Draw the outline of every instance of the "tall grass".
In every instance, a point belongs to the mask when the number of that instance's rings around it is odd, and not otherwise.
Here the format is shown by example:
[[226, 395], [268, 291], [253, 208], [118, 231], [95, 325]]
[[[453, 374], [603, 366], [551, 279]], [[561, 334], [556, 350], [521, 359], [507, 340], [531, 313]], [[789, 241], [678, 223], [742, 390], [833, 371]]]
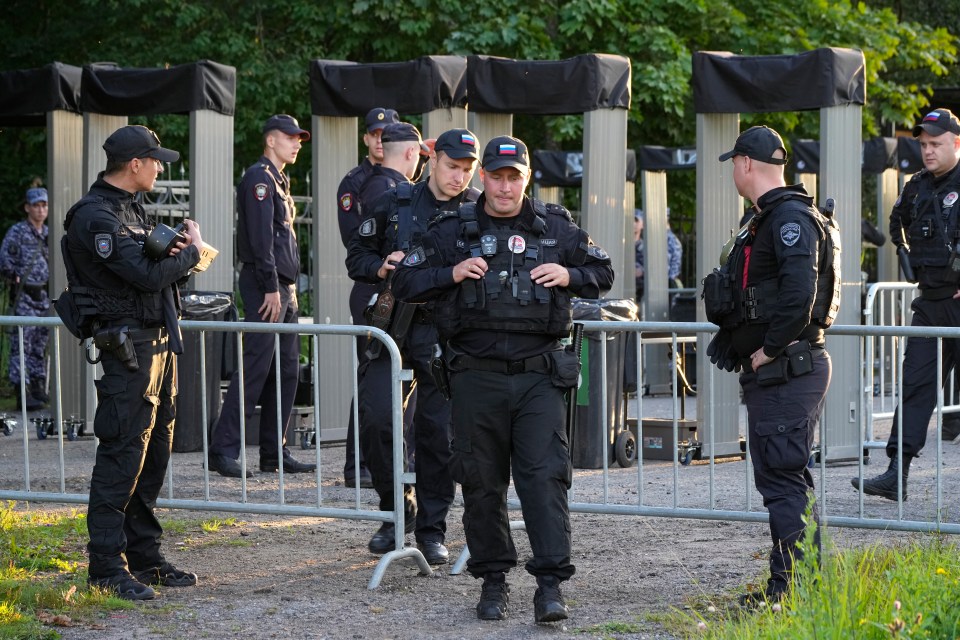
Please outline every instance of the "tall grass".
[[960, 638], [960, 609], [957, 605], [960, 592], [960, 550], [956, 544], [935, 535], [911, 542], [886, 545], [876, 544], [860, 549], [838, 551], [824, 531], [824, 552], [818, 556], [812, 542], [815, 524], [810, 524], [801, 545], [805, 555], [797, 565], [796, 580], [786, 599], [779, 603], [764, 603], [756, 607], [744, 608], [734, 603], [732, 598], [718, 607], [716, 603], [697, 603], [692, 616], [687, 611], [673, 620], [672, 629], [685, 637], [716, 638], [739, 640], [808, 639], [829, 640], [909, 638], [939, 640]]

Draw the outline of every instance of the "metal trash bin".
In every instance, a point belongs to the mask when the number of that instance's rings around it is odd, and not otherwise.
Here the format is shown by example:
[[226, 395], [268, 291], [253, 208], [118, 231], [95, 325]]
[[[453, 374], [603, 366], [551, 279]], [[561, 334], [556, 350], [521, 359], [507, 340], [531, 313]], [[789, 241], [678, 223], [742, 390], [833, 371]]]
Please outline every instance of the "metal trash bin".
[[[201, 393], [205, 394], [207, 403], [208, 433], [219, 414], [221, 400], [220, 387], [224, 365], [224, 341], [235, 340], [235, 334], [224, 332], [204, 332], [204, 343], [206, 379], [201, 379], [201, 331], [183, 331], [184, 353], [178, 356], [178, 394], [176, 398], [177, 413], [173, 437], [173, 452], [189, 452], [202, 450], [203, 444]], [[186, 320], [203, 321], [221, 321], [237, 317], [231, 293], [192, 291], [181, 293], [182, 318]]]
[[[589, 469], [603, 468], [605, 454], [609, 463], [615, 460], [614, 444], [619, 431], [626, 428], [625, 402], [623, 403], [625, 359], [628, 332], [608, 331], [602, 343], [600, 332], [585, 332], [582, 353], [581, 384], [577, 393], [573, 440], [570, 449], [574, 468]], [[593, 320], [634, 322], [638, 320], [638, 307], [633, 299], [573, 299], [573, 321]], [[602, 407], [603, 379], [606, 383], [607, 425], [602, 424]], [[606, 377], [601, 369], [601, 348], [606, 352]]]

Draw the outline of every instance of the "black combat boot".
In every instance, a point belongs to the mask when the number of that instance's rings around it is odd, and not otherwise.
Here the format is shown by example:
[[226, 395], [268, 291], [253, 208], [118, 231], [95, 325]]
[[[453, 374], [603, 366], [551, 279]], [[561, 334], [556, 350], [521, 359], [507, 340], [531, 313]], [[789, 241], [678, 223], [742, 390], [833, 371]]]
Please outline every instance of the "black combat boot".
[[484, 574], [481, 596], [476, 608], [478, 618], [482, 620], [503, 620], [506, 616], [510, 590], [503, 572], [496, 572]]
[[567, 619], [569, 615], [568, 609], [560, 589], [560, 580], [554, 576], [537, 576], [538, 588], [535, 593], [534, 599], [535, 613], [535, 623], [539, 624], [558, 621]]
[[[26, 390], [25, 399], [27, 411], [36, 411], [42, 409], [44, 405], [44, 403], [35, 397], [31, 392], [30, 386], [28, 385]], [[18, 411], [23, 409], [23, 398], [20, 393], [20, 388], [19, 383], [14, 384], [16, 396], [16, 406]]]
[[[898, 481], [897, 477], [898, 467], [897, 457], [892, 457], [890, 461], [888, 468], [884, 473], [876, 477], [864, 480], [853, 478], [851, 482], [855, 489], [861, 490], [861, 482], [863, 493], [882, 497], [894, 501], [898, 500]], [[904, 503], [907, 499], [907, 484], [910, 464], [912, 460], [912, 456], [903, 455], [902, 460], [902, 496]]]

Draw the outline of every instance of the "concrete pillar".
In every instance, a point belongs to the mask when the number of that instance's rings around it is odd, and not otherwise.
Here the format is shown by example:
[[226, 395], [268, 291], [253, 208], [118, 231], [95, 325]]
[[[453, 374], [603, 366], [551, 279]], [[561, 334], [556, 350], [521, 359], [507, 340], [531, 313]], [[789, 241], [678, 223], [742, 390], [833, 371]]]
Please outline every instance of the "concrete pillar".
[[[57, 298], [67, 285], [66, 273], [60, 248], [61, 239], [64, 235], [63, 223], [66, 213], [85, 193], [87, 184], [84, 180], [83, 165], [78, 159], [82, 158], [84, 123], [81, 115], [65, 110], [47, 111], [46, 120], [47, 152], [47, 186], [50, 200], [48, 215], [50, 270], [49, 292], [51, 299]], [[91, 431], [95, 402], [89, 402], [86, 390], [86, 382], [92, 390], [92, 377], [84, 378], [89, 366], [85, 364], [82, 351], [77, 346], [77, 341], [67, 330], [62, 330], [60, 346], [60, 388], [63, 416], [75, 415], [85, 420]], [[51, 377], [51, 393], [56, 392], [56, 378]]]
[[[877, 176], [877, 219], [873, 221], [884, 234], [889, 236], [889, 221], [892, 208], [899, 194], [898, 173], [897, 169], [888, 169]], [[887, 282], [899, 280], [899, 268], [895, 248], [894, 239], [888, 237], [888, 242], [882, 247], [877, 248], [877, 280]]]
[[[580, 226], [588, 232], [595, 243], [608, 253], [613, 265], [623, 265], [626, 250], [625, 225], [626, 158], [627, 112], [624, 108], [596, 110], [584, 113], [584, 151]], [[619, 272], [609, 295], [634, 298], [633, 285], [625, 286], [625, 278]]]
[[563, 189], [558, 186], [542, 186], [534, 183], [533, 188], [533, 197], [545, 202], [557, 204], [562, 204], [562, 197]]
[[[718, 258], [722, 245], [735, 231], [743, 210], [743, 202], [734, 185], [731, 162], [718, 162], [718, 156], [732, 149], [739, 134], [739, 114], [697, 114], [696, 237], [704, 240], [697, 243], [697, 272], [702, 277], [718, 265]], [[720, 371], [705, 357], [707, 346], [712, 336], [698, 336], [697, 351], [705, 356], [697, 359], [697, 400], [699, 429], [698, 436], [703, 443], [703, 455], [727, 456], [740, 454], [739, 434], [739, 383], [736, 375]], [[697, 321], [706, 322], [702, 300], [697, 300]]]
[[[666, 231], [667, 227], [667, 181], [665, 172], [641, 171], [641, 190], [645, 222], [643, 234], [645, 253], [644, 321], [669, 322], [668, 272]], [[672, 389], [672, 376], [669, 364], [669, 345], [650, 345], [644, 355], [646, 381], [652, 394], [669, 394]], [[626, 288], [634, 288], [634, 284], [624, 281]]]
[[[489, 113], [481, 113], [469, 112], [467, 128], [477, 136], [478, 149], [482, 159], [483, 150], [490, 139], [502, 135], [513, 135], [512, 122], [513, 124], [513, 114]], [[471, 182], [471, 186], [478, 189], [483, 189], [480, 179], [479, 166]]]
[[[203, 240], [219, 251], [218, 257], [204, 273], [191, 276], [190, 286], [196, 290], [228, 292], [232, 294], [234, 290], [234, 261], [235, 204], [233, 166], [234, 117], [209, 110], [198, 110], [190, 113], [190, 146], [188, 155], [190, 162], [190, 216], [199, 223]], [[164, 133], [158, 132], [162, 141]]]
[[467, 128], [467, 113], [465, 108], [456, 107], [436, 109], [423, 114], [423, 123], [422, 134], [425, 139], [430, 138], [435, 138], [445, 131], [455, 128]]
[[[821, 108], [821, 181], [818, 202], [823, 207], [828, 197], [836, 200], [836, 215], [841, 228], [842, 262], [841, 306], [835, 322], [839, 325], [856, 325], [862, 322], [860, 287], [861, 277], [860, 265], [861, 173], [860, 157], [862, 145], [861, 132], [862, 106], [854, 104]], [[827, 335], [827, 346], [833, 362], [833, 372], [824, 410], [825, 442], [820, 444], [826, 462], [855, 459], [862, 451], [861, 421], [863, 394], [860, 388], [860, 342], [857, 336]]]
[[[313, 236], [315, 265], [312, 286], [314, 323], [351, 325], [348, 301], [353, 282], [348, 278], [344, 263], [346, 251], [342, 244], [337, 226], [336, 196], [340, 181], [347, 172], [358, 164], [358, 119], [354, 117], [337, 117], [313, 115], [311, 129], [312, 182], [314, 186], [313, 216]], [[348, 375], [353, 356], [353, 341], [346, 338], [331, 336], [319, 336], [318, 351], [314, 356], [314, 363], [320, 367], [318, 376], [320, 404], [318, 409], [323, 440], [341, 440], [346, 438], [350, 402], [353, 386], [352, 374]], [[334, 367], [324, 367], [322, 363], [342, 363]]]

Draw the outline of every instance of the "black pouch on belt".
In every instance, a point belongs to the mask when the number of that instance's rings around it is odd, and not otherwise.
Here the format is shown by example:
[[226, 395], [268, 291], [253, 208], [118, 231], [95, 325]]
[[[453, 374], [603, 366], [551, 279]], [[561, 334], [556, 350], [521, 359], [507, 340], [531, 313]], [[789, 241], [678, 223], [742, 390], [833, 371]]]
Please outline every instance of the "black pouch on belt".
[[801, 340], [785, 348], [784, 354], [788, 360], [789, 374], [794, 377], [798, 377], [813, 372], [813, 362], [811, 348], [810, 344], [808, 340]]
[[103, 329], [95, 334], [93, 340], [99, 350], [112, 352], [127, 369], [132, 372], [138, 371], [139, 367], [133, 342], [128, 334], [128, 330], [126, 326]]
[[577, 354], [573, 351], [572, 346], [560, 350], [549, 352], [545, 354], [550, 362], [550, 375], [551, 381], [555, 387], [566, 389], [576, 388], [578, 384], [581, 364]]
[[782, 356], [779, 356], [768, 364], [760, 366], [756, 371], [756, 383], [760, 386], [773, 386], [783, 384], [789, 380], [788, 367], [788, 359]]

